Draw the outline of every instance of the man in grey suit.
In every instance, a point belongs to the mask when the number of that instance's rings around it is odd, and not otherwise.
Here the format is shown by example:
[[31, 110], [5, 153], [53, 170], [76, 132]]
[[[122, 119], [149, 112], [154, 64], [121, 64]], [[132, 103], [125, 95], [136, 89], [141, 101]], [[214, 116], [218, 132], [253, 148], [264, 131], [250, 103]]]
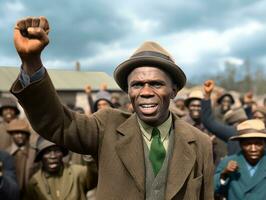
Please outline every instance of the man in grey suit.
[[179, 199], [192, 200], [196, 199], [207, 200], [213, 199], [213, 173], [211, 143], [209, 138], [196, 129], [177, 117], [169, 111], [169, 102], [185, 84], [186, 77], [183, 71], [176, 65], [168, 52], [155, 42], [145, 42], [130, 58], [119, 65], [114, 72], [114, 77], [117, 83], [129, 96], [135, 110], [134, 114], [123, 112], [112, 108], [100, 110], [89, 117], [72, 112], [62, 105], [58, 97], [47, 72], [42, 64], [40, 56], [43, 49], [49, 42], [48, 36], [49, 28], [47, 19], [43, 17], [29, 18], [18, 21], [15, 27], [14, 34], [15, 46], [22, 61], [22, 70], [18, 78], [12, 86], [11, 91], [18, 99], [27, 114], [33, 127], [39, 134], [55, 143], [65, 146], [74, 152], [92, 155], [98, 163], [98, 176], [97, 199], [113, 199], [117, 200], [130, 199], [138, 200], [145, 199], [155, 200], [170, 199]]

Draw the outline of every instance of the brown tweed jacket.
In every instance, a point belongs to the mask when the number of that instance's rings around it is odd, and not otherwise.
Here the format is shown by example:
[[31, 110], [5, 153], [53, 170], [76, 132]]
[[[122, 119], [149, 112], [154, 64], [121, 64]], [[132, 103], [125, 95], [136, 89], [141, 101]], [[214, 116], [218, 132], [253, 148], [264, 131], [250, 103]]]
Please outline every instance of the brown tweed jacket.
[[[23, 89], [18, 79], [15, 82], [10, 90], [18, 99], [25, 111], [33, 128], [42, 136], [58, 144], [64, 145], [74, 152], [93, 155], [98, 163], [98, 174], [97, 200], [140, 200], [145, 198], [145, 172], [144, 159], [143, 140], [140, 129], [137, 122], [136, 115], [126, 113], [113, 109], [108, 109], [100, 111], [89, 117], [71, 112], [62, 105], [47, 73], [42, 79], [31, 84]], [[213, 200], [213, 171], [211, 143], [208, 137], [203, 134], [198, 130], [175, 116], [173, 116], [174, 132], [174, 144], [173, 155], [169, 162], [165, 199], [199, 200]]]

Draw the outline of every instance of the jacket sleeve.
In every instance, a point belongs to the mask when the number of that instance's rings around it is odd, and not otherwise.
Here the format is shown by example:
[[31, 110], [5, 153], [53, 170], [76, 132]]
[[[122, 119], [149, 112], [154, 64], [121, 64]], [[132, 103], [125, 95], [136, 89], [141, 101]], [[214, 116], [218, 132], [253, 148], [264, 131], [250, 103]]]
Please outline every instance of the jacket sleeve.
[[24, 88], [18, 79], [13, 84], [10, 91], [15, 95], [23, 108], [34, 130], [43, 137], [59, 145], [63, 145], [72, 151], [83, 154], [90, 154], [95, 158], [97, 156], [99, 140], [105, 127], [106, 118], [109, 111], [98, 112], [90, 117], [70, 111], [61, 103], [53, 85], [47, 72], [46, 71], [44, 77], [41, 79], [33, 82]]
[[202, 122], [207, 129], [223, 141], [228, 142], [228, 139], [236, 134], [236, 129], [232, 126], [226, 125], [222, 123], [217, 121], [212, 113], [211, 102], [210, 100], [202, 100], [201, 102], [202, 110], [201, 114]]
[[2, 171], [2, 175], [0, 178], [0, 199], [17, 200], [19, 199], [19, 187], [17, 182], [16, 177], [14, 162], [12, 157], [6, 153], [1, 151], [0, 154], [0, 162], [2, 162], [2, 167], [3, 167]]
[[223, 185], [222, 183], [221, 185], [221, 181], [220, 176], [222, 172], [225, 168], [228, 162], [228, 158], [226, 158], [222, 160], [217, 167], [215, 172], [214, 179], [214, 185], [215, 193], [219, 194], [223, 196], [226, 196], [228, 192], [228, 186], [229, 180], [228, 182], [229, 176], [228, 178]]

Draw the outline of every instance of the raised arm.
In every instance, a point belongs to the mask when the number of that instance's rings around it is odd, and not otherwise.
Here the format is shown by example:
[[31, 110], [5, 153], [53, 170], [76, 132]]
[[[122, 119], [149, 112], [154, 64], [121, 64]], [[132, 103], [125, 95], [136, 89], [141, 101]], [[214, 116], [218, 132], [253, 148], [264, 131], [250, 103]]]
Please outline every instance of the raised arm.
[[204, 84], [204, 88], [205, 96], [203, 100], [202, 101], [202, 113], [201, 111], [202, 122], [207, 129], [219, 138], [224, 141], [227, 142], [230, 137], [236, 134], [236, 131], [234, 127], [232, 126], [226, 125], [216, 120], [212, 112], [211, 103], [211, 99], [210, 101], [211, 94], [215, 85], [214, 81], [212, 80], [206, 80]]
[[98, 148], [99, 133], [104, 127], [104, 123], [108, 114], [104, 113], [99, 113], [96, 115], [90, 117], [72, 112], [62, 105], [49, 76], [42, 64], [41, 57], [41, 53], [45, 47], [49, 42], [48, 36], [49, 26], [47, 19], [44, 17], [34, 18], [31, 17], [17, 21], [14, 31], [14, 44], [22, 62], [23, 73], [25, 73], [31, 77], [36, 75], [40, 68], [43, 69], [43, 73], [39, 78], [32, 81], [26, 86], [22, 84], [21, 79], [17, 79], [12, 86], [11, 91], [18, 99], [26, 114], [32, 126], [37, 133], [59, 145], [63, 145], [75, 152], [89, 154], [96, 156]]

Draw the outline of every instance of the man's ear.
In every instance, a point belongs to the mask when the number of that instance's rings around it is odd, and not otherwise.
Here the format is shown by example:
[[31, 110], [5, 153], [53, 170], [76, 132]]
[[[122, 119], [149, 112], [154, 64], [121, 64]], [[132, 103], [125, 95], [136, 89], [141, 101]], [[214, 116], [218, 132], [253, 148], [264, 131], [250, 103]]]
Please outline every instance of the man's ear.
[[178, 90], [176, 85], [174, 85], [173, 84], [172, 89], [171, 99], [174, 99], [176, 97]]

